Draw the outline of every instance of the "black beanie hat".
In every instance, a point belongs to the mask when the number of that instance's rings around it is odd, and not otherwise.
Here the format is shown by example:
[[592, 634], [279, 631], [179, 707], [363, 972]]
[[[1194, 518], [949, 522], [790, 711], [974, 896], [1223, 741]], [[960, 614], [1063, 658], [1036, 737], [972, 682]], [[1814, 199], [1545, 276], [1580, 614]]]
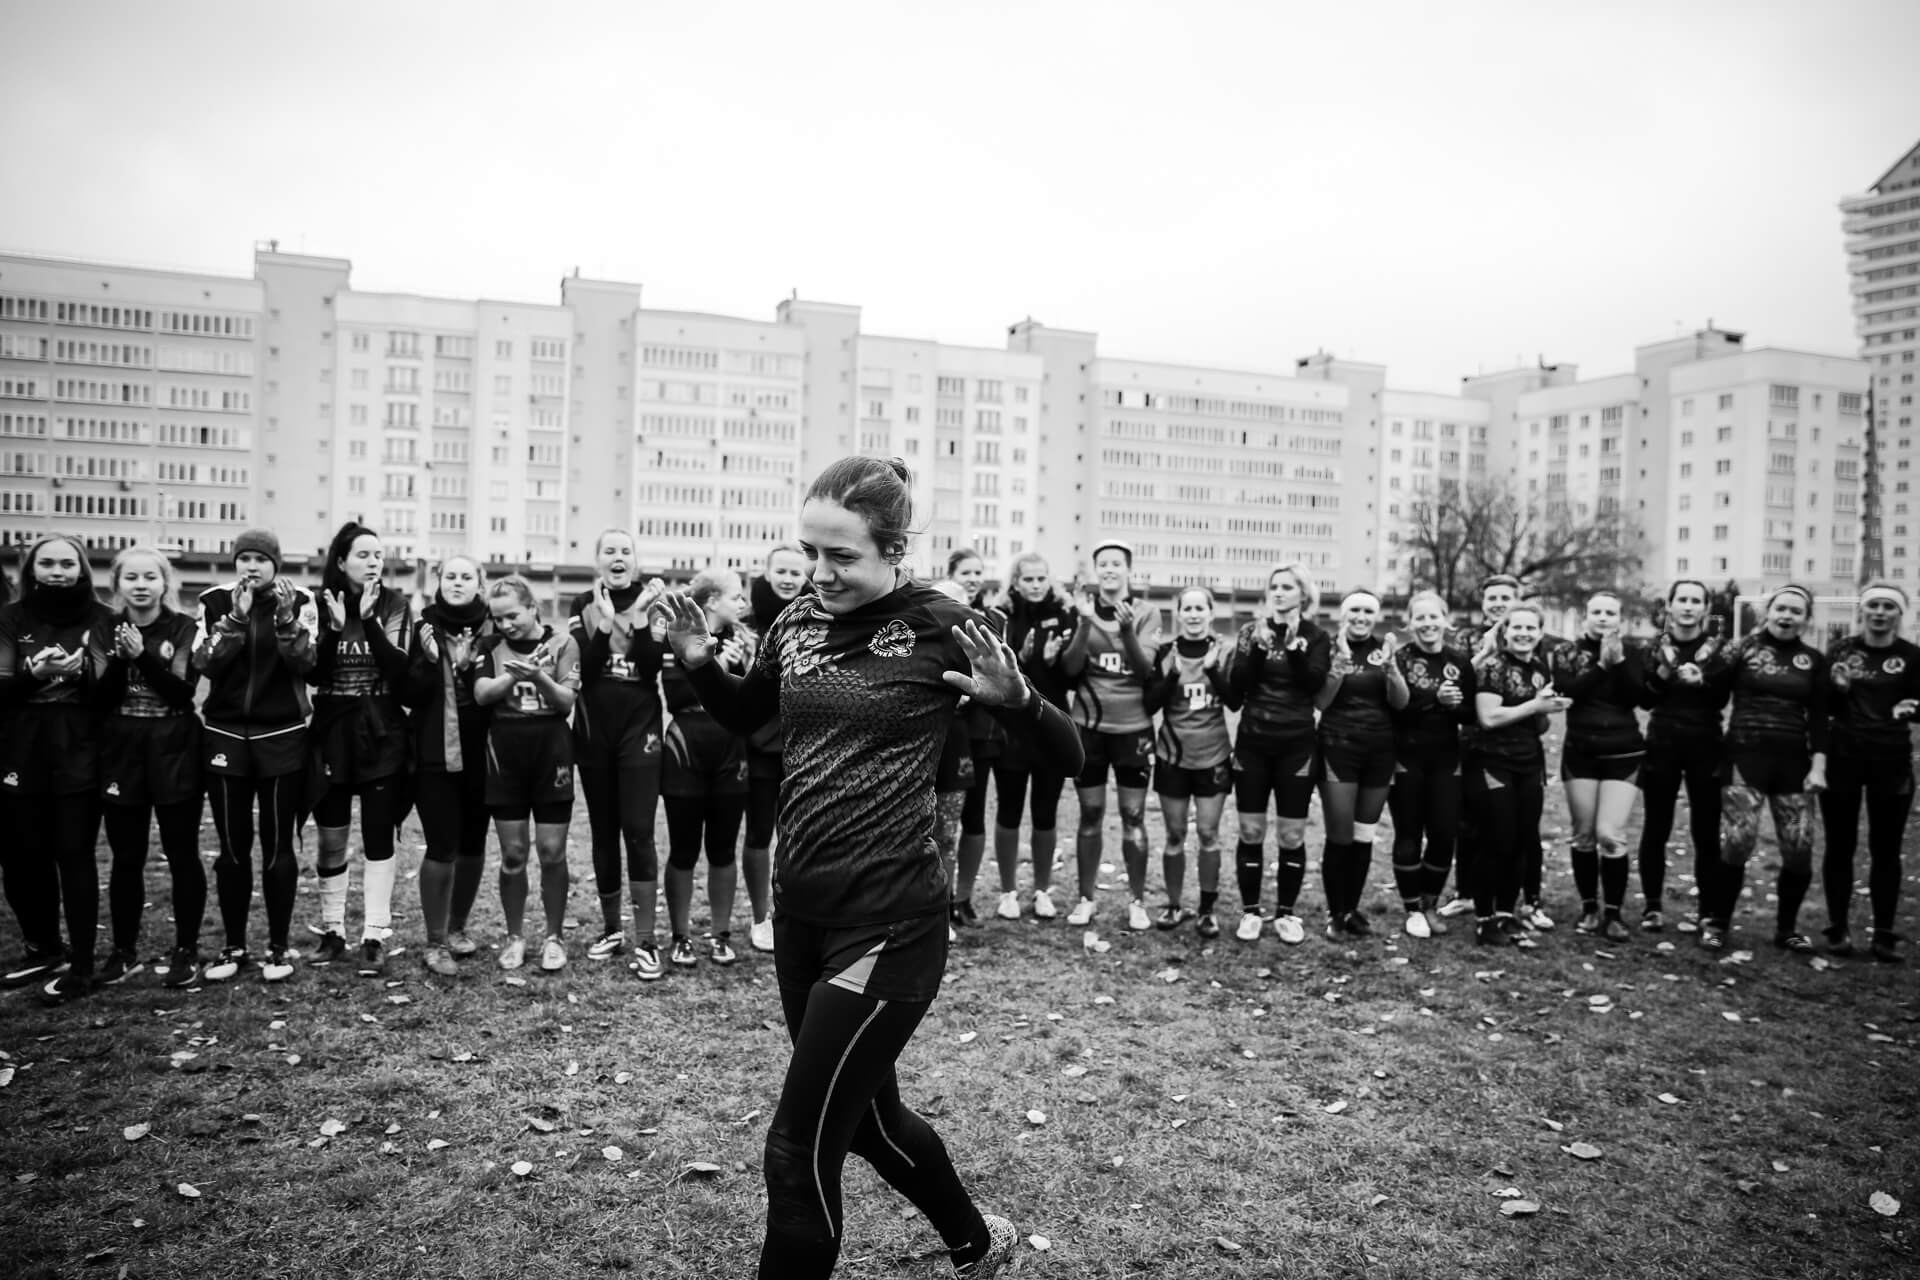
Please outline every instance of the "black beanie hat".
[[272, 561], [277, 572], [282, 562], [282, 554], [279, 540], [273, 532], [258, 527], [244, 531], [236, 537], [232, 554], [236, 560], [241, 554], [252, 552], [266, 556]]

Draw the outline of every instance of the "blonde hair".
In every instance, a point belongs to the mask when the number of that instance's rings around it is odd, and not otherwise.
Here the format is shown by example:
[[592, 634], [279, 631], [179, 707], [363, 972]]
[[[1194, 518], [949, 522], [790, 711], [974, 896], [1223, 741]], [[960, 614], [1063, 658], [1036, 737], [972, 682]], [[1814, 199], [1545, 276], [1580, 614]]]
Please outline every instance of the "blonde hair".
[[507, 596], [516, 597], [523, 606], [539, 612], [538, 602], [531, 584], [522, 574], [512, 573], [492, 582], [484, 591], [485, 598], [490, 599]]
[[114, 558], [111, 564], [109, 579], [112, 596], [112, 607], [124, 611], [128, 606], [120, 586], [120, 576], [124, 567], [132, 561], [143, 557], [152, 561], [159, 569], [163, 585], [159, 604], [164, 609], [174, 611], [179, 609], [176, 593], [176, 581], [171, 563], [163, 553], [150, 544], [135, 544], [122, 549]]
[[1452, 612], [1451, 607], [1445, 597], [1435, 590], [1427, 589], [1415, 593], [1408, 602], [1407, 611], [1409, 620], [1424, 602], [1430, 601], [1438, 605], [1442, 613], [1450, 618]]
[[1267, 579], [1267, 585], [1270, 590], [1275, 576], [1283, 572], [1293, 576], [1300, 588], [1302, 599], [1300, 608], [1303, 616], [1311, 616], [1318, 607], [1320, 598], [1318, 585], [1311, 573], [1303, 563], [1298, 561], [1276, 563], [1270, 570]]

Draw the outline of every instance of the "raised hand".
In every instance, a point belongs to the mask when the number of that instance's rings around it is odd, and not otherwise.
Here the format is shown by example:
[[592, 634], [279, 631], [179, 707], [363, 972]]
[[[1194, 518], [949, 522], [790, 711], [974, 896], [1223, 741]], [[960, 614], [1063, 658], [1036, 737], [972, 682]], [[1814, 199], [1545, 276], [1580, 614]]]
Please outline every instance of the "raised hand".
[[1601, 643], [1599, 657], [1603, 666], [1610, 667], [1616, 666], [1624, 660], [1624, 645], [1619, 632], [1612, 632], [1605, 636]]
[[334, 631], [343, 631], [347, 622], [346, 602], [342, 592], [327, 590], [322, 593]]
[[274, 602], [274, 614], [276, 622], [281, 625], [291, 624], [295, 620], [296, 614], [297, 597], [293, 584], [284, 578], [276, 577], [271, 584], [271, 591]]
[[1399, 648], [1399, 642], [1395, 633], [1390, 631], [1382, 638], [1381, 649], [1381, 660], [1383, 664], [1391, 664]]
[[382, 588], [378, 578], [368, 580], [363, 588], [358, 608], [359, 615], [363, 621], [371, 623], [375, 616], [378, 598]]
[[674, 592], [663, 596], [655, 607], [665, 619], [667, 641], [681, 666], [691, 669], [704, 665], [711, 659], [712, 637], [706, 623], [705, 610], [684, 593]]
[[239, 582], [233, 591], [233, 615], [236, 621], [244, 621], [250, 614], [254, 602], [255, 594], [253, 585], [249, 582]]
[[114, 634], [114, 656], [129, 660], [137, 659], [144, 647], [144, 640], [138, 629], [129, 622], [120, 622], [116, 628]]
[[465, 669], [473, 660], [473, 637], [465, 630], [449, 635], [446, 639], [445, 651], [448, 662], [456, 670]]
[[593, 596], [592, 600], [595, 610], [595, 622], [596, 630], [603, 634], [611, 632], [616, 611], [611, 600], [610, 595], [603, 580], [596, 579], [593, 586]]
[[1074, 598], [1074, 604], [1079, 617], [1089, 622], [1095, 621], [1096, 615], [1097, 590], [1091, 586], [1087, 586]]
[[1031, 695], [1019, 670], [1014, 653], [992, 630], [971, 619], [951, 629], [972, 669], [971, 675], [953, 671], [942, 673], [945, 682], [985, 706], [1022, 706]]
[[440, 659], [441, 651], [437, 636], [437, 629], [430, 623], [423, 622], [418, 628], [417, 635], [421, 649], [429, 661], [437, 664]]

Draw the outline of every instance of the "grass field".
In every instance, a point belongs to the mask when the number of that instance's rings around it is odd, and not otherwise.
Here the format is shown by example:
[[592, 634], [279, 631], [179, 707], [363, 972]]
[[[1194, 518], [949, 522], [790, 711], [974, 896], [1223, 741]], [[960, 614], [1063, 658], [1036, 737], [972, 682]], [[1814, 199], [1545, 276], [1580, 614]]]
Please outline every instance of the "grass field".
[[[1913, 967], [1794, 959], [1771, 950], [1771, 856], [1761, 858], [1727, 958], [1709, 958], [1673, 932], [1612, 947], [1558, 929], [1537, 953], [1477, 950], [1461, 932], [1422, 943], [1397, 935], [1383, 842], [1368, 897], [1383, 935], [1358, 946], [1202, 943], [1191, 932], [1124, 934], [1120, 891], [1103, 895], [1100, 955], [1062, 922], [989, 922], [954, 948], [946, 988], [901, 1064], [907, 1100], [934, 1120], [980, 1201], [1030, 1234], [1014, 1274], [1028, 1276], [1898, 1277], [1920, 1274], [1919, 980]], [[302, 967], [292, 982], [166, 991], [149, 974], [58, 1010], [18, 992], [0, 998], [0, 1221], [0, 1277], [588, 1276], [735, 1277], [752, 1275], [763, 1208], [760, 1148], [786, 1058], [768, 956], [641, 987], [622, 968], [585, 962], [583, 928], [564, 974], [504, 976], [483, 952], [457, 981], [425, 974], [411, 876], [396, 890], [399, 954], [385, 983]], [[845, 1276], [951, 1275], [932, 1232], [856, 1161], [849, 1166]], [[170, 940], [166, 874], [155, 851], [142, 956], [159, 956]], [[1569, 920], [1572, 890], [1563, 846], [1549, 860], [1548, 909]], [[584, 846], [574, 856], [576, 920], [595, 912]], [[1686, 894], [1690, 856], [1676, 851], [1670, 896]], [[499, 918], [489, 882], [478, 924], [487, 937]], [[1539, 1212], [1509, 1218], [1500, 1206], [1517, 1193]], [[1894, 1217], [1869, 1206], [1876, 1191], [1904, 1202]], [[210, 909], [205, 950], [218, 947], [217, 913]], [[1565, 827], [1556, 796], [1546, 826]]]

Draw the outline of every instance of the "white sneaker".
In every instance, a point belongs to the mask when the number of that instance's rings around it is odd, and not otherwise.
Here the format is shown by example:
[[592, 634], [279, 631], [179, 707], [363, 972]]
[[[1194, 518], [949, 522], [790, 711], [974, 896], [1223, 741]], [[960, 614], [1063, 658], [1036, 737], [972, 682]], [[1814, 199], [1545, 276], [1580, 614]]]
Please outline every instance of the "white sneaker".
[[1552, 931], [1555, 927], [1555, 922], [1536, 904], [1530, 904], [1522, 909], [1521, 915], [1522, 923], [1537, 931]]
[[1243, 914], [1235, 932], [1235, 937], [1239, 940], [1245, 942], [1257, 941], [1264, 927], [1264, 922], [1258, 912], [1248, 911]]
[[1142, 900], [1137, 898], [1130, 901], [1128, 908], [1127, 921], [1127, 926], [1129, 930], [1137, 932], [1147, 931], [1151, 926], [1151, 920]]
[[1284, 914], [1277, 915], [1274, 921], [1274, 932], [1282, 943], [1291, 946], [1303, 944], [1305, 937], [1304, 925], [1298, 916], [1289, 912]]
[[205, 981], [215, 983], [229, 981], [235, 978], [241, 970], [250, 963], [249, 953], [243, 948], [225, 948], [215, 960], [204, 968], [201, 975]]
[[1432, 931], [1424, 913], [1418, 910], [1414, 910], [1407, 913], [1404, 925], [1404, 931], [1408, 936], [1420, 939], [1432, 938]]
[[1038, 890], [1034, 892], [1033, 903], [1033, 913], [1036, 918], [1049, 920], [1057, 917], [1058, 911], [1049, 891], [1043, 890]]
[[282, 982], [291, 977], [294, 971], [290, 949], [283, 948], [271, 948], [262, 963], [261, 972], [263, 981], [271, 983]]
[[1439, 907], [1438, 914], [1444, 918], [1451, 918], [1471, 913], [1474, 908], [1472, 899], [1467, 897], [1455, 896]]
[[1095, 902], [1088, 898], [1081, 898], [1069, 914], [1067, 918], [1067, 924], [1074, 926], [1083, 926], [1091, 923], [1094, 918], [1096, 910]]
[[624, 931], [615, 931], [603, 935], [590, 944], [587, 951], [588, 960], [603, 960], [624, 954], [628, 946]]
[[752, 925], [749, 932], [750, 945], [755, 951], [770, 952], [774, 949], [774, 930], [770, 916]]
[[567, 954], [564, 944], [560, 938], [549, 935], [545, 940], [542, 951], [540, 963], [542, 970], [549, 972], [555, 972], [565, 967], [567, 963]]
[[518, 936], [509, 936], [501, 946], [497, 962], [499, 967], [504, 970], [517, 970], [524, 964], [526, 947], [524, 939]]
[[1009, 891], [1000, 895], [995, 914], [999, 918], [1005, 920], [1018, 920], [1021, 916], [1017, 893], [1013, 891]]

